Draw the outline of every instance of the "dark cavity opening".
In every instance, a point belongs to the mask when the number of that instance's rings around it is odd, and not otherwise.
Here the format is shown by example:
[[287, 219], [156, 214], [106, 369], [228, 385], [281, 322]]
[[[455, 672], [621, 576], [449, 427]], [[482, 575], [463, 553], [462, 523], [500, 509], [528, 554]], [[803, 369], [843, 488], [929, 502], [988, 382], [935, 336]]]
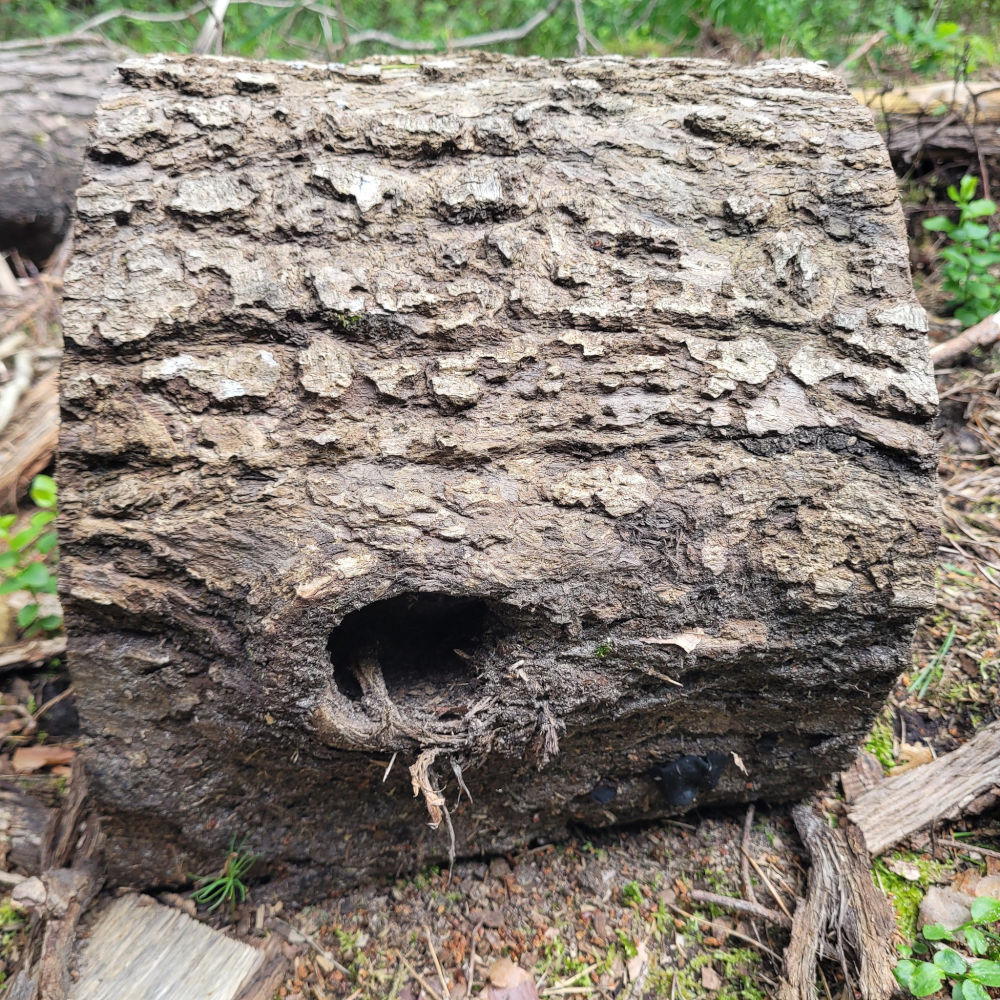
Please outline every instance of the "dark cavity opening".
[[347, 615], [331, 634], [328, 644], [336, 687], [348, 699], [359, 700], [363, 693], [356, 674], [357, 664], [372, 656], [380, 667], [390, 697], [394, 702], [414, 704], [442, 718], [462, 716], [470, 706], [480, 678], [479, 669], [485, 666], [491, 652], [512, 629], [500, 606], [479, 598], [459, 597], [435, 593], [412, 593], [372, 603]]

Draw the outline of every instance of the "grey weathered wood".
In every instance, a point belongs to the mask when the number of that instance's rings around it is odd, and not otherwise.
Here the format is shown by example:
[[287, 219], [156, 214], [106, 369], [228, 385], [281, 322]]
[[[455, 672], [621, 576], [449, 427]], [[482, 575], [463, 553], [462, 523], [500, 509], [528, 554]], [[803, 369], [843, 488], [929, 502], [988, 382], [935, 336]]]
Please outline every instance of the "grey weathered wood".
[[[231, 838], [246, 834], [274, 893], [301, 875], [304, 893], [448, 856], [447, 806], [459, 853], [495, 851], [582, 825], [647, 818], [717, 801], [796, 798], [845, 764], [907, 659], [914, 622], [933, 600], [932, 565], [938, 535], [933, 427], [935, 395], [893, 174], [870, 118], [832, 74], [803, 61], [731, 68], [718, 63], [597, 58], [553, 63], [488, 56], [320, 67], [165, 57], [129, 62], [101, 105], [79, 198], [79, 234], [66, 285], [61, 458], [63, 595], [73, 671], [95, 793], [106, 819], [114, 880], [165, 883], [216, 867]], [[649, 765], [686, 759], [657, 785]]]
[[792, 810], [797, 830], [811, 857], [806, 899], [798, 901], [793, 918], [789, 944], [785, 952], [785, 974], [778, 991], [778, 1000], [815, 1000], [818, 960], [822, 952], [832, 951], [837, 955], [849, 989], [858, 991], [863, 1000], [887, 1000], [898, 988], [892, 973], [896, 960], [894, 947], [895, 919], [891, 905], [872, 880], [869, 857], [855, 829], [834, 829], [809, 806], [799, 805]]
[[100, 95], [123, 51], [110, 45], [90, 43], [82, 45], [34, 46], [0, 52], [0, 252], [14, 247], [40, 264], [50, 254], [64, 234], [72, 216], [74, 191], [79, 178], [90, 123]]
[[211, 1000], [269, 1000], [273, 994], [273, 981], [250, 997], [242, 993], [244, 983], [254, 979], [267, 962], [265, 951], [238, 941], [195, 920], [178, 910], [160, 905], [149, 897], [129, 894], [110, 902], [95, 919], [89, 935], [80, 942], [78, 958], [78, 978], [69, 991], [69, 1000]]
[[39, 873], [42, 869], [41, 855], [42, 847], [53, 820], [54, 811], [13, 786], [0, 787], [0, 867], [8, 871], [17, 871], [31, 875]]
[[1000, 720], [987, 726], [961, 747], [927, 764], [888, 778], [860, 796], [852, 806], [848, 817], [862, 830], [870, 853], [876, 857], [905, 838], [941, 820], [956, 818], [977, 798], [995, 787], [1000, 789]]

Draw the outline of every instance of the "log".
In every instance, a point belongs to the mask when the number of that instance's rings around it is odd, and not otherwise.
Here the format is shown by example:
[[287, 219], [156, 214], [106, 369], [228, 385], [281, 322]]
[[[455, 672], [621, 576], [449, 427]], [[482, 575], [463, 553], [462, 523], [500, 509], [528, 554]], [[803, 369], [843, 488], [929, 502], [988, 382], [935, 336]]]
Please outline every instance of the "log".
[[40, 265], [62, 240], [73, 214], [73, 195], [78, 182], [90, 124], [100, 93], [124, 51], [111, 45], [90, 43], [78, 46], [40, 45], [0, 51], [0, 97], [4, 112], [0, 120], [0, 232], [0, 252], [14, 248]]
[[885, 139], [893, 163], [901, 174], [912, 169], [915, 164], [931, 168], [938, 165], [954, 169], [955, 165], [965, 163], [971, 172], [980, 174], [984, 165], [997, 166], [1000, 155], [1000, 88], [995, 81], [942, 81], [889, 91], [856, 90], [855, 97], [870, 108]]
[[929, 763], [889, 778], [858, 797], [851, 808], [849, 817], [863, 833], [868, 849], [873, 856], [878, 856], [907, 837], [941, 820], [958, 818], [977, 799], [994, 791], [1000, 795], [1000, 720], [985, 727], [961, 747]]
[[800, 60], [733, 69], [711, 62], [596, 58], [554, 63], [486, 56], [327, 67], [168, 57], [128, 61], [101, 106], [81, 188], [76, 252], [66, 276], [60, 481], [62, 595], [88, 768], [107, 828], [112, 878], [128, 885], [183, 883], [188, 872], [216, 870], [232, 839], [248, 834], [269, 894], [311, 894], [458, 854], [497, 852], [569, 829], [668, 815], [713, 802], [796, 799], [847, 763], [907, 658], [915, 621], [933, 602], [932, 569], [938, 532], [933, 426], [936, 399], [892, 171], [869, 117], [830, 72]]

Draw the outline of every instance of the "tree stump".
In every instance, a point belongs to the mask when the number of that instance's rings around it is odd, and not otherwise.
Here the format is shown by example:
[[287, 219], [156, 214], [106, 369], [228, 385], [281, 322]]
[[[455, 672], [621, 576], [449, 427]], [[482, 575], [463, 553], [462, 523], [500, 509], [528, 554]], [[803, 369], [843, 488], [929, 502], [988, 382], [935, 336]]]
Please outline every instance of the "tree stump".
[[123, 52], [109, 45], [85, 44], [77, 47], [36, 45], [0, 52], [0, 99], [4, 105], [0, 123], [0, 147], [4, 152], [0, 165], [0, 252], [14, 248], [40, 265], [64, 236], [72, 216], [74, 191], [78, 183], [91, 120], [100, 95]]
[[800, 60], [733, 69], [715, 62], [591, 58], [563, 62], [481, 56], [323, 66], [166, 57], [126, 62], [100, 107], [79, 201], [78, 247], [66, 281], [61, 458], [63, 598], [92, 786], [106, 817], [112, 878], [142, 886], [216, 868], [232, 837], [246, 836], [277, 892], [294, 884], [306, 895], [449, 855], [497, 851], [582, 828], [673, 814], [708, 803], [799, 798], [847, 763], [907, 658], [915, 619], [930, 606], [937, 525], [932, 383], [921, 311], [913, 296], [895, 180], [870, 116], [829, 72]]

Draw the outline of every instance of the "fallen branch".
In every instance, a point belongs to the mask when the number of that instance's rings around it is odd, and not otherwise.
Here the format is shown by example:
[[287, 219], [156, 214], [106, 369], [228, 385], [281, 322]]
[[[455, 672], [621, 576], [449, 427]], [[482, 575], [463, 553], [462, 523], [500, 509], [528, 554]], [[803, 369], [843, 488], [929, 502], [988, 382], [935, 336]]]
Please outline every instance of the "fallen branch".
[[23, 665], [42, 662], [62, 654], [66, 648], [66, 639], [63, 635], [52, 639], [34, 640], [7, 647], [0, 650], [0, 671]]
[[870, 854], [877, 856], [908, 836], [943, 819], [957, 818], [977, 798], [1000, 784], [1000, 720], [987, 726], [961, 747], [931, 762], [886, 780], [859, 797], [849, 812], [849, 818], [862, 831]]
[[944, 342], [930, 347], [930, 357], [935, 367], [940, 368], [948, 366], [961, 357], [978, 347], [990, 347], [1000, 339], [1000, 311], [987, 317], [958, 335]]
[[706, 891], [698, 890], [691, 890], [689, 894], [691, 899], [695, 902], [718, 906], [735, 912], [765, 920], [786, 928], [791, 926], [792, 921], [782, 913], [768, 908], [758, 903], [734, 897], [729, 897]]
[[833, 829], [810, 808], [800, 805], [791, 811], [797, 830], [810, 855], [811, 862], [806, 899], [798, 902], [792, 922], [791, 938], [785, 952], [785, 975], [779, 987], [778, 1000], [814, 1000], [819, 958], [828, 946], [838, 955], [849, 995], [857, 988], [863, 1000], [886, 1000], [894, 991], [892, 938], [895, 926], [892, 907], [874, 884], [870, 872], [870, 861], [856, 831]]

